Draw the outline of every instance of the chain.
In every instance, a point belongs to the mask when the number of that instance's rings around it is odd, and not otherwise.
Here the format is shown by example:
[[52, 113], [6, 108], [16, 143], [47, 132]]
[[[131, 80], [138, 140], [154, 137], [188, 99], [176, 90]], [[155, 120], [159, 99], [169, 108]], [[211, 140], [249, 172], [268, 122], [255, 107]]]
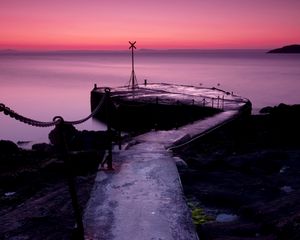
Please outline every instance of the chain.
[[90, 115], [85, 118], [79, 120], [73, 121], [65, 121], [66, 125], [67, 124], [77, 125], [82, 123], [86, 121], [94, 116], [95, 116], [102, 106], [106, 98], [110, 92], [110, 89], [109, 88], [105, 88], [105, 93], [106, 93], [101, 99], [101, 100], [97, 106]]
[[74, 121], [64, 121], [62, 117], [58, 116], [54, 117], [52, 121], [50, 122], [44, 122], [25, 117], [19, 114], [3, 104], [4, 103], [0, 103], [0, 112], [2, 112], [6, 115], [16, 120], [29, 125], [37, 127], [51, 127], [56, 125], [62, 122], [62, 121], [66, 124], [71, 124], [73, 125], [80, 124], [86, 121], [94, 116], [100, 109], [109, 93], [110, 93], [110, 89], [106, 87], [105, 92], [106, 94], [104, 95], [98, 105], [90, 115], [82, 119]]

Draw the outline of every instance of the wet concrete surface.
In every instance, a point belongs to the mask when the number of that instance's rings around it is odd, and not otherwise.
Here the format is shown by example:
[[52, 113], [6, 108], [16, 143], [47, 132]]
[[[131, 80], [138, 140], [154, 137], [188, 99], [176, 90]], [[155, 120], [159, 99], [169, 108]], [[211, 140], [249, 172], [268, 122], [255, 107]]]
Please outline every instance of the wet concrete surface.
[[135, 137], [125, 150], [115, 150], [113, 154], [114, 167], [115, 171], [100, 171], [97, 176], [92, 194], [84, 216], [85, 223], [86, 239], [182, 239], [198, 239], [183, 193], [179, 175], [172, 154], [172, 153], [166, 149], [174, 144], [183, 143], [190, 140], [194, 137], [233, 118], [238, 113], [235, 111], [229, 111], [220, 113], [213, 117], [187, 125], [176, 130], [164, 131], [154, 131]]
[[[242, 97], [226, 91], [220, 89], [214, 88], [195, 87], [195, 86], [182, 85], [159, 83], [152, 83], [145, 86], [141, 84], [138, 88], [132, 89], [128, 88], [128, 86], [112, 88], [111, 91], [111, 97], [114, 99], [118, 99], [124, 101], [131, 102], [131, 101], [143, 103], [153, 103], [157, 102], [161, 104], [168, 104], [173, 105], [178, 103], [192, 105], [204, 106], [227, 110], [234, 110], [238, 109], [246, 103], [248, 99]], [[100, 94], [104, 94], [105, 88], [96, 88], [92, 91]]]
[[85, 223], [86, 239], [177, 239], [198, 239], [195, 229], [193, 225], [190, 213], [184, 198], [181, 184], [177, 169], [170, 152], [167, 152], [161, 144], [155, 143], [143, 142], [135, 145], [124, 151], [114, 152], [114, 163], [115, 171], [111, 172], [100, 172], [97, 177], [94, 190], [85, 213]]

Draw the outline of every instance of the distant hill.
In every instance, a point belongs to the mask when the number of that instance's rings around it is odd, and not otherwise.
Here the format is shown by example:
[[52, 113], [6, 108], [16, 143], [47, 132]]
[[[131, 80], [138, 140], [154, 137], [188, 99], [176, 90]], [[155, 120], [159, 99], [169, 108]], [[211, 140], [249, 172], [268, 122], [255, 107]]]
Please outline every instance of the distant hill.
[[269, 51], [266, 53], [300, 53], [300, 45], [294, 44], [296, 45], [290, 45], [275, 49]]

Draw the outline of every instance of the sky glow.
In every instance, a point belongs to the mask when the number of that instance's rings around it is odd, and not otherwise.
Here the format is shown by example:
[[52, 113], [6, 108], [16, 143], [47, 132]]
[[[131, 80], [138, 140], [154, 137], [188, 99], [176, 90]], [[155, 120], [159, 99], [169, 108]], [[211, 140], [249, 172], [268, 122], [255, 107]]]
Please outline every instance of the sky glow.
[[300, 0], [211, 0], [207, 1], [197, 0], [154, 0], [150, 1], [134, 0], [112, 0], [106, 1], [94, 0], [0, 0], [0, 49], [29, 49], [38, 50], [45, 49], [49, 50], [72, 49], [126, 49], [129, 40], [137, 40], [139, 48], [167, 49], [172, 48], [198, 48], [205, 49], [228, 48], [271, 48], [289, 44], [300, 43]]

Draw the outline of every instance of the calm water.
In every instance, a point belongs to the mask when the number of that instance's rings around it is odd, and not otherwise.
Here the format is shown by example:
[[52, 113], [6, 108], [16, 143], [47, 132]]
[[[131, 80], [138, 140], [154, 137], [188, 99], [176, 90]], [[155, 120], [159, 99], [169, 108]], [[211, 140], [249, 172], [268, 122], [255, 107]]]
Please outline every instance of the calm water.
[[[128, 83], [131, 70], [131, 59], [130, 52], [118, 53], [46, 53], [0, 54], [0, 101], [15, 111], [26, 116], [42, 121], [51, 121], [54, 116], [61, 115], [67, 120], [76, 120], [86, 116], [90, 113], [89, 96], [95, 82], [99, 86], [120, 86]], [[148, 82], [161, 82], [198, 85], [213, 87], [220, 83], [220, 88], [248, 98], [252, 101], [255, 110], [268, 105], [276, 105], [282, 102], [289, 104], [300, 103], [300, 55], [280, 55], [266, 54], [262, 51], [208, 51], [186, 52], [181, 51], [173, 52], [168, 51], [162, 52], [145, 51], [136, 53], [136, 74], [139, 82], [143, 83], [144, 79], [148, 79]], [[21, 140], [47, 141], [47, 135], [51, 128], [38, 128], [25, 125], [9, 118], [0, 113], [0, 139]], [[96, 122], [90, 121], [82, 125], [78, 125], [78, 129], [98, 130], [106, 127]]]

